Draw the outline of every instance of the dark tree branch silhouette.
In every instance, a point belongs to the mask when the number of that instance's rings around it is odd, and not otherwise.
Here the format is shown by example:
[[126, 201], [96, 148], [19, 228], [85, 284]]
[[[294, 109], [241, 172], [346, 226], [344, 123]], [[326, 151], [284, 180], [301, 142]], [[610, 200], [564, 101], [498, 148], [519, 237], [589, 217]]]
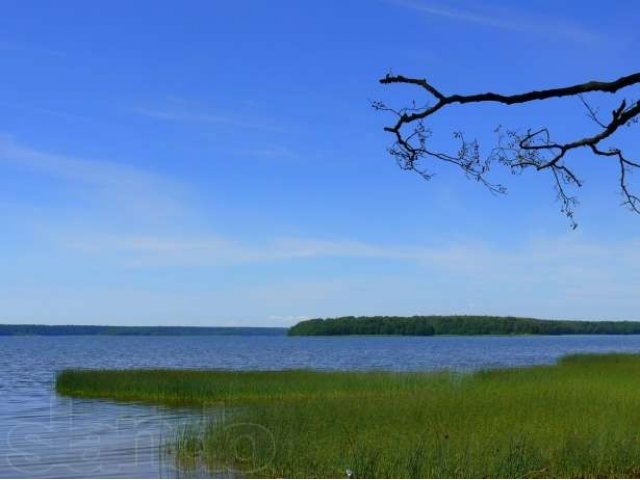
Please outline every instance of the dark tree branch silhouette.
[[[574, 208], [577, 203], [576, 198], [568, 193], [567, 187], [582, 187], [582, 182], [567, 163], [567, 154], [580, 149], [586, 149], [595, 155], [616, 159], [619, 170], [619, 186], [626, 206], [636, 213], [640, 213], [640, 198], [631, 192], [628, 183], [628, 175], [634, 169], [640, 169], [640, 163], [631, 160], [617, 147], [601, 147], [601, 142], [609, 139], [622, 127], [637, 123], [640, 118], [640, 100], [630, 101], [623, 98], [607, 119], [602, 119], [597, 110], [588, 103], [583, 95], [596, 92], [615, 93], [625, 88], [640, 84], [640, 73], [635, 73], [610, 82], [592, 81], [566, 87], [531, 91], [519, 94], [505, 95], [490, 92], [470, 95], [446, 95], [425, 79], [407, 77], [400, 75], [387, 75], [379, 81], [383, 84], [403, 84], [421, 87], [434, 101], [419, 108], [414, 101], [411, 106], [400, 109], [389, 108], [383, 102], [374, 102], [373, 106], [378, 110], [393, 113], [397, 118], [395, 124], [384, 129], [394, 136], [394, 142], [389, 151], [403, 169], [417, 172], [427, 180], [433, 175], [423, 164], [425, 160], [441, 161], [458, 166], [466, 176], [483, 184], [493, 193], [506, 193], [505, 187], [491, 182], [487, 177], [491, 165], [496, 162], [509, 168], [512, 173], [520, 173], [526, 169], [545, 170], [550, 172], [564, 213], [575, 229]], [[564, 97], [578, 97], [599, 129], [597, 133], [565, 142], [554, 141], [548, 128], [529, 129], [523, 132], [497, 127], [499, 143], [484, 159], [480, 153], [480, 148], [476, 140], [468, 141], [460, 130], [453, 133], [458, 145], [457, 151], [448, 153], [433, 150], [428, 146], [431, 132], [424, 122], [441, 110], [451, 105], [494, 103], [513, 105]]]

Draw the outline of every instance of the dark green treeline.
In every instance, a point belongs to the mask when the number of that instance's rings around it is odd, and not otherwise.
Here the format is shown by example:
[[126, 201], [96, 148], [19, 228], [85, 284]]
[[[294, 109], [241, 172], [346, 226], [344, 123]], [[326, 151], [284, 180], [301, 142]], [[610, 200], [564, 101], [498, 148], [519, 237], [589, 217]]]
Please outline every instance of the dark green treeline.
[[419, 316], [405, 317], [373, 316], [371, 317], [345, 317], [325, 319], [313, 319], [300, 322], [288, 330], [288, 335], [294, 336], [299, 335], [414, 335], [418, 336], [441, 335], [556, 335], [579, 334], [640, 334], [640, 322], [622, 321], [588, 321], [544, 320], [529, 318], [487, 316]]
[[285, 328], [265, 327], [191, 327], [169, 326], [109, 326], [87, 325], [64, 325], [0, 324], [0, 336], [26, 336], [30, 335], [47, 336], [92, 335], [123, 336], [197, 336], [220, 335], [249, 335], [272, 336], [285, 334]]

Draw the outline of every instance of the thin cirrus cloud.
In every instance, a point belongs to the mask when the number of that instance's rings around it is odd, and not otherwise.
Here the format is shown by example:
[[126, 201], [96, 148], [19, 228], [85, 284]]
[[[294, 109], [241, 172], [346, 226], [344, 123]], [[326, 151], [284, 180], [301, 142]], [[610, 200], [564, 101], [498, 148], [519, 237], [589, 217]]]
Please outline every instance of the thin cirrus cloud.
[[13, 41], [0, 40], [0, 50], [8, 52], [13, 52], [20, 55], [27, 55], [63, 57], [67, 54], [63, 51], [37, 45], [26, 44]]
[[123, 261], [130, 266], [140, 267], [167, 266], [192, 266], [209, 267], [216, 266], [276, 262], [289, 260], [325, 257], [335, 257], [404, 259], [411, 258], [411, 254], [398, 252], [394, 253], [385, 248], [354, 241], [334, 241], [300, 238], [284, 238], [265, 242], [245, 243], [230, 238], [214, 235], [195, 236], [190, 238], [182, 237], [165, 237], [138, 235], [110, 235], [81, 237], [76, 235], [73, 240], [66, 243], [67, 247], [88, 253], [109, 253], [122, 255]]
[[[531, 299], [543, 299], [549, 295], [571, 302], [588, 302], [601, 301], [603, 305], [625, 304], [628, 310], [640, 306], [632, 287], [640, 282], [640, 239], [630, 239], [616, 243], [590, 240], [574, 235], [539, 239], [517, 245], [501, 247], [480, 242], [468, 243], [436, 241], [429, 245], [411, 244], [386, 244], [348, 239], [282, 238], [275, 236], [246, 241], [205, 232], [197, 235], [145, 232], [139, 224], [105, 234], [105, 224], [87, 224], [88, 230], [80, 233], [77, 225], [67, 228], [64, 223], [56, 228], [55, 243], [72, 255], [74, 261], [95, 260], [108, 262], [109, 268], [151, 269], [188, 267], [211, 269], [241, 265], [254, 265], [298, 263], [336, 259], [347, 261], [366, 261], [367, 266], [391, 262], [409, 267], [411, 273], [404, 282], [447, 279], [463, 286], [469, 282], [492, 292], [507, 288]], [[143, 201], [165, 212], [166, 206], [161, 202], [172, 200], [177, 187], [164, 177], [135, 167], [114, 162], [93, 160], [48, 153], [17, 143], [12, 138], [0, 138], [0, 168], [18, 170], [24, 173], [50, 177], [78, 186], [89, 187], [85, 193], [97, 192], [113, 206], [126, 205], [128, 215], [135, 202]], [[173, 223], [165, 226], [175, 231]]]
[[174, 122], [204, 124], [233, 128], [244, 128], [274, 132], [280, 132], [285, 130], [275, 120], [267, 118], [260, 118], [252, 115], [247, 119], [237, 115], [232, 115], [215, 113], [204, 111], [191, 105], [184, 105], [185, 102], [176, 102], [176, 105], [171, 104], [166, 106], [146, 107], [135, 107], [128, 110], [131, 112], [141, 116], [163, 121]]
[[262, 147], [260, 147], [249, 149], [238, 150], [236, 153], [245, 157], [267, 160], [290, 161], [294, 161], [302, 159], [303, 157], [289, 148], [283, 146], [273, 145]]
[[262, 263], [322, 258], [350, 258], [411, 263], [425, 267], [433, 267], [453, 273], [458, 273], [523, 278], [536, 278], [545, 282], [551, 270], [557, 278], [586, 276], [592, 278], [612, 277], [629, 278], [640, 272], [640, 239], [632, 239], [613, 245], [577, 239], [573, 237], [545, 238], [530, 241], [517, 247], [499, 249], [487, 244], [442, 243], [431, 245], [385, 245], [349, 240], [335, 240], [304, 238], [276, 238], [271, 240], [246, 243], [222, 236], [210, 235], [183, 237], [132, 235], [106, 235], [81, 239], [77, 236], [66, 246], [89, 253], [102, 253], [109, 252], [122, 255], [122, 259], [131, 266], [144, 267], [189, 266], [212, 267], [226, 265]]
[[97, 160], [47, 152], [17, 142], [12, 136], [0, 136], [0, 168], [12, 170], [26, 176], [47, 177], [61, 183], [77, 192], [80, 198], [86, 200], [88, 195], [93, 200], [98, 200], [107, 207], [119, 208], [126, 204], [126, 213], [134, 213], [171, 215], [183, 210], [184, 206], [179, 198], [185, 189], [180, 182], [144, 169], [122, 163], [105, 160]]
[[208, 113], [182, 110], [155, 108], [150, 108], [136, 107], [131, 109], [131, 112], [144, 116], [161, 120], [175, 121], [215, 123], [235, 125], [239, 125], [243, 123], [228, 117]]
[[[451, 288], [472, 289], [495, 297], [504, 295], [521, 297], [531, 304], [544, 304], [551, 299], [563, 308], [576, 303], [610, 307], [612, 312], [631, 312], [640, 308], [640, 302], [633, 289], [640, 281], [640, 239], [632, 239], [612, 245], [580, 239], [573, 236], [537, 239], [514, 247], [500, 248], [485, 244], [442, 243], [430, 246], [408, 245], [384, 245], [346, 240], [326, 240], [307, 238], [286, 238], [263, 242], [244, 243], [228, 238], [215, 236], [192, 238], [175, 238], [144, 236], [115, 236], [87, 239], [66, 245], [77, 251], [112, 257], [131, 268], [193, 267], [202, 268], [230, 267], [235, 265], [292, 262], [325, 261], [330, 259], [353, 260], [364, 259], [369, 266], [381, 262], [396, 262], [411, 267], [406, 275], [401, 276], [402, 284], [417, 286], [426, 282], [440, 292], [442, 281]], [[337, 295], [344, 288], [331, 282], [333, 295]], [[387, 285], [393, 289], [406, 287]]]
[[[487, 244], [442, 243], [427, 246], [413, 245], [385, 245], [347, 240], [331, 240], [307, 238], [285, 238], [247, 243], [221, 236], [179, 237], [143, 236], [113, 236], [77, 238], [65, 245], [75, 253], [109, 258], [110, 264], [136, 269], [180, 268], [227, 269], [240, 265], [260, 266], [270, 264], [285, 268], [285, 263], [307, 266], [337, 258], [341, 262], [366, 261], [367, 268], [392, 262], [409, 268], [392, 280], [386, 272], [380, 276], [358, 273], [358, 268], [348, 270], [358, 277], [342, 284], [340, 271], [324, 281], [330, 289], [319, 295], [316, 286], [301, 286], [283, 270], [277, 278], [301, 288], [295, 298], [337, 298], [353, 287], [367, 290], [372, 282], [382, 281], [387, 295], [405, 295], [407, 300], [415, 302], [426, 295], [435, 298], [441, 295], [449, 299], [452, 290], [460, 289], [461, 298], [469, 292], [476, 292], [478, 305], [485, 305], [491, 297], [496, 305], [513, 298], [513, 309], [517, 306], [516, 297], [529, 306], [554, 304], [556, 308], [539, 314], [553, 316], [555, 310], [571, 314], [571, 305], [589, 305], [608, 318], [626, 317], [640, 308], [640, 301], [633, 288], [640, 282], [640, 239], [631, 239], [614, 244], [604, 243], [577, 238], [573, 236], [541, 238], [511, 247], [501, 248]], [[292, 294], [291, 287], [281, 290], [276, 303], [271, 290], [258, 300], [268, 303], [285, 304]], [[421, 293], [420, 284], [429, 290]]]
[[451, 20], [476, 24], [482, 26], [504, 30], [541, 35], [550, 38], [562, 38], [579, 43], [591, 43], [603, 41], [606, 37], [599, 33], [567, 20], [544, 14], [540, 14], [524, 11], [492, 7], [483, 2], [464, 3], [440, 2], [413, 0], [387, 0], [391, 3], [418, 12], [428, 15], [451, 19]]

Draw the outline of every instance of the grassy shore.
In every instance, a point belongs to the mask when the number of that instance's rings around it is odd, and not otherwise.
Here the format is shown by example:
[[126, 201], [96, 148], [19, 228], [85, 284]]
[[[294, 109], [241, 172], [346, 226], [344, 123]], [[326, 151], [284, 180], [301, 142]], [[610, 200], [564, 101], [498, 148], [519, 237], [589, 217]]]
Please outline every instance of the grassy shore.
[[307, 371], [260, 372], [194, 371], [63, 371], [57, 377], [56, 390], [63, 395], [190, 406], [224, 405], [228, 412], [224, 420], [207, 425], [204, 430], [193, 428], [180, 431], [173, 446], [182, 462], [196, 459], [215, 471], [223, 467], [238, 469], [248, 475], [275, 477], [344, 477], [348, 468], [357, 477], [638, 477], [640, 473], [640, 355], [573, 355], [552, 366], [486, 371], [469, 374], [441, 373], [327, 373]]

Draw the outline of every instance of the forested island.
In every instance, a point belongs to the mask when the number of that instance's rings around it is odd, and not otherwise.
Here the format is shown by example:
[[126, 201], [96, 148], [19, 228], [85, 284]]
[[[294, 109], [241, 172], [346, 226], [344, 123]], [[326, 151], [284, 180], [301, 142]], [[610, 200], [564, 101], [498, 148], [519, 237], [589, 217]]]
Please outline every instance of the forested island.
[[640, 334], [640, 321], [589, 321], [545, 320], [530, 318], [488, 316], [422, 316], [402, 317], [384, 316], [356, 317], [351, 316], [335, 318], [304, 320], [287, 330], [289, 336], [336, 335], [394, 335], [417, 336], [448, 335], [559, 335], [582, 334]]
[[7, 324], [0, 324], [0, 336], [20, 336], [29, 335], [52, 336], [75, 335], [111, 335], [122, 336], [126, 335], [151, 336], [196, 336], [219, 335], [284, 335], [286, 330], [282, 328], [268, 327], [191, 327], [169, 326], [108, 326], [86, 325], [51, 325], [19, 324], [15, 325]]

